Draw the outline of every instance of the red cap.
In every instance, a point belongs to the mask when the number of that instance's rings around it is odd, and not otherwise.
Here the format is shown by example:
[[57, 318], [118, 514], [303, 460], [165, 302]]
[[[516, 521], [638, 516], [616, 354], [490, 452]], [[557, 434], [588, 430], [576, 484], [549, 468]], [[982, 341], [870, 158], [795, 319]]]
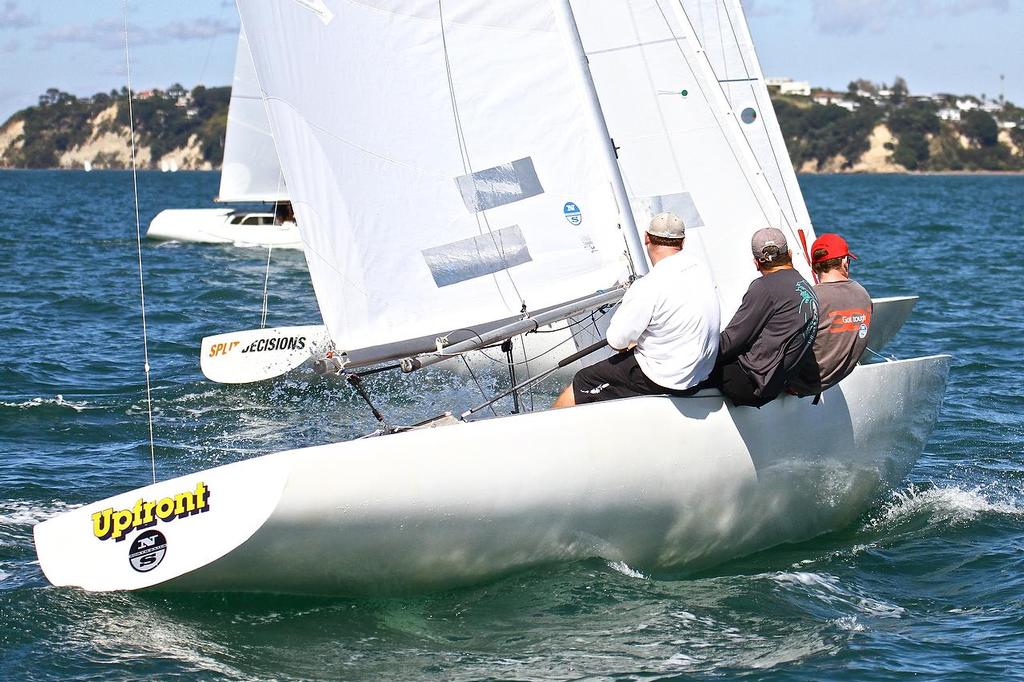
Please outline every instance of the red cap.
[[[811, 249], [812, 263], [815, 264], [828, 260], [841, 257], [846, 256], [856, 259], [856, 256], [850, 252], [847, 243], [842, 237], [837, 234], [831, 233], [820, 235], [813, 243]], [[820, 257], [815, 257], [815, 253], [819, 250], [823, 250], [826, 252]]]

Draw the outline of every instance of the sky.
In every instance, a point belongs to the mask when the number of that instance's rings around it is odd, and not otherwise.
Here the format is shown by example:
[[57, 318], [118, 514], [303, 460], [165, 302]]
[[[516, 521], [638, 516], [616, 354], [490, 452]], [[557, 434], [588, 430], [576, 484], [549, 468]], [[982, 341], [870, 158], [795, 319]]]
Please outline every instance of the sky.
[[[784, 76], [842, 90], [856, 77], [890, 84], [897, 75], [906, 78], [913, 93], [947, 92], [995, 97], [1000, 93], [1000, 74], [1005, 76], [1003, 91], [1007, 99], [1024, 106], [1024, 0], [742, 0], [765, 76]], [[123, 24], [124, 0], [0, 0], [0, 122], [24, 106], [33, 105], [47, 88], [54, 87], [82, 96], [121, 88], [126, 82]], [[189, 88], [200, 83], [210, 86], [230, 84], [238, 22], [233, 0], [127, 0], [132, 79], [135, 89], [164, 88], [177, 81]]]

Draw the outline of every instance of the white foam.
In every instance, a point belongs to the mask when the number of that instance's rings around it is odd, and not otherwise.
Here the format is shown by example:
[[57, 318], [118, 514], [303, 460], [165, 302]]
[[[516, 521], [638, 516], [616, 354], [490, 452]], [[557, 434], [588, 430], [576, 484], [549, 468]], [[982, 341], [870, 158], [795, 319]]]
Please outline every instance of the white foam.
[[25, 409], [47, 405], [54, 405], [62, 407], [69, 407], [78, 412], [87, 409], [88, 403], [84, 401], [74, 402], [65, 400], [62, 395], [58, 394], [55, 398], [48, 398], [36, 397], [29, 400], [18, 403], [14, 402], [0, 401], [0, 406], [5, 407], [12, 407]]
[[1002, 499], [989, 499], [999, 493], [980, 487], [969, 489], [953, 486], [949, 487], [938, 487], [922, 490], [913, 487], [894, 492], [892, 500], [883, 507], [880, 514], [866, 524], [867, 530], [901, 524], [919, 515], [928, 514], [932, 523], [948, 523], [956, 525], [967, 523], [980, 515], [991, 514], [1019, 517], [1024, 516], [1024, 510], [1004, 492]]
[[632, 568], [622, 561], [610, 562], [610, 561], [606, 564], [614, 570], [626, 576], [643, 580], [648, 580], [650, 577]]
[[888, 618], [900, 618], [907, 612], [903, 607], [864, 595], [843, 587], [837, 578], [831, 575], [797, 571], [762, 575], [781, 585], [800, 585], [811, 588], [808, 592], [813, 596], [830, 605], [845, 605], [867, 615]]
[[38, 503], [24, 500], [2, 500], [0, 504], [0, 525], [21, 526], [31, 526], [57, 514], [74, 508], [79, 505], [70, 505], [57, 499], [46, 505], [42, 505]]
[[840, 629], [852, 632], [860, 632], [866, 630], [865, 626], [858, 622], [857, 618], [854, 616], [845, 616], [834, 620], [833, 623]]

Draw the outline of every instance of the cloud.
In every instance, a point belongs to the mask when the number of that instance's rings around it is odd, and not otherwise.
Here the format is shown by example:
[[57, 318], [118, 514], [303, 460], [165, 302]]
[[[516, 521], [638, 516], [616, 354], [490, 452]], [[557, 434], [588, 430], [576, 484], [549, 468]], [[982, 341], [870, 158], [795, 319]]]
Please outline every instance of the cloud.
[[744, 0], [743, 5], [745, 13], [748, 17], [766, 17], [785, 13], [785, 7], [780, 4], [763, 0]]
[[4, 43], [0, 44], [0, 54], [12, 54], [18, 51], [20, 46], [20, 42], [14, 39], [12, 39]]
[[17, 3], [13, 0], [6, 0], [0, 7], [0, 29], [23, 28], [34, 25], [38, 22], [37, 18], [28, 16], [27, 14], [19, 10]]
[[[157, 27], [149, 28], [130, 23], [128, 29], [130, 45], [134, 46], [162, 44], [210, 39], [221, 35], [236, 34], [239, 26], [218, 19], [200, 18], [192, 21], [176, 21]], [[37, 37], [37, 48], [44, 49], [54, 44], [73, 44], [84, 45], [102, 49], [124, 49], [124, 23], [119, 19], [102, 19], [89, 24], [69, 24], [44, 32]]]
[[237, 23], [229, 23], [220, 19], [202, 18], [193, 21], [185, 22], [173, 22], [160, 29], [161, 33], [175, 40], [181, 41], [206, 39], [222, 35], [233, 35], [238, 33], [239, 29]]
[[1006, 12], [1009, 8], [1009, 0], [812, 0], [812, 17], [814, 23], [822, 32], [836, 34], [854, 34], [865, 30], [882, 31], [893, 21], [911, 17], [932, 17], [945, 14], [962, 15], [983, 11]]

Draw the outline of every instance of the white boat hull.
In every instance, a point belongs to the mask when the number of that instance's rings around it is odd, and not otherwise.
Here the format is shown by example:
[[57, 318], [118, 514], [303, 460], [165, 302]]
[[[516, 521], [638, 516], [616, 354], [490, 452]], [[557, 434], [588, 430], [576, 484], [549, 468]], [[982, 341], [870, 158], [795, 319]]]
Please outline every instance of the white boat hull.
[[[590, 557], [621, 561], [645, 571], [697, 569], [782, 543], [801, 541], [849, 524], [885, 489], [898, 484], [920, 455], [941, 404], [949, 363], [947, 355], [861, 366], [839, 386], [826, 392], [820, 405], [790, 395], [759, 409], [727, 407], [717, 394], [690, 398], [644, 397], [421, 430], [278, 453], [166, 481], [71, 511], [35, 526], [35, 540], [42, 569], [51, 583], [101, 591], [145, 588], [333, 594], [404, 593], [441, 589], [493, 578], [517, 569]], [[167, 503], [201, 484], [208, 493], [204, 511], [154, 522], [165, 541], [158, 566], [144, 572], [132, 567], [129, 557], [145, 530], [135, 528], [142, 502]], [[99, 539], [92, 518], [104, 519], [104, 509], [111, 511], [125, 539]]]
[[243, 216], [262, 216], [266, 214], [246, 214], [229, 209], [215, 208], [211, 209], [166, 209], [155, 216], [147, 231], [147, 237], [152, 239], [207, 243], [232, 244], [239, 246], [284, 248], [289, 249], [303, 249], [297, 225], [292, 222], [281, 224], [235, 224], [237, 219]]

